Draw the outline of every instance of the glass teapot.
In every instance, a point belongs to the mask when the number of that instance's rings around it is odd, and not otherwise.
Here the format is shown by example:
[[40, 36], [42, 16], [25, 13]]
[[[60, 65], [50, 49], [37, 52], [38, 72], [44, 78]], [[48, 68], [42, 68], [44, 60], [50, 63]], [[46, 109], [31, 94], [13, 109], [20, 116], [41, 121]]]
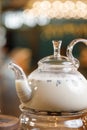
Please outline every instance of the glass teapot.
[[[75, 45], [80, 42], [85, 43], [83, 44], [87, 45], [87, 40], [85, 39], [74, 39], [68, 46], [66, 52], [66, 56], [62, 56], [60, 53], [61, 45], [62, 41], [52, 41], [53, 43], [54, 52], [53, 55], [45, 57], [38, 62], [38, 68], [31, 73], [27, 79], [23, 71], [19, 66], [14, 63], [13, 62], [9, 63], [9, 68], [13, 70], [14, 71], [16, 76], [16, 81], [15, 79], [17, 93], [21, 103], [20, 107], [21, 111], [32, 113], [34, 112], [34, 114], [37, 113], [44, 115], [53, 115], [53, 116], [57, 114], [57, 116], [62, 115], [70, 115], [70, 113], [74, 113], [72, 114], [78, 113], [84, 111], [86, 111], [87, 107], [87, 81], [85, 77], [78, 71], [79, 65], [80, 65], [78, 60], [77, 59], [73, 57], [72, 53], [74, 45]], [[24, 118], [25, 116], [22, 115], [24, 120]]]

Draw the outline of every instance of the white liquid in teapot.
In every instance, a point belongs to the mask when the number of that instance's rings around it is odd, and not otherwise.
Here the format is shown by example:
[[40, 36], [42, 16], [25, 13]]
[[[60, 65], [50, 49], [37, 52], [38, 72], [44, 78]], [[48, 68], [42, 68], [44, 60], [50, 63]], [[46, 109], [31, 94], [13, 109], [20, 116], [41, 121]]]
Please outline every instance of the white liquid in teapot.
[[[33, 78], [35, 79], [31, 81], [32, 85], [31, 86], [33, 92], [32, 95], [31, 99], [27, 102], [22, 104], [25, 106], [25, 107], [34, 109], [46, 111], [46, 110], [51, 111], [78, 111], [87, 108], [87, 81], [81, 74], [80, 76], [70, 75], [70, 74], [64, 77], [61, 73], [61, 77], [60, 74], [58, 77], [54, 76], [46, 75], [48, 76], [37, 76]], [[18, 85], [24, 81], [21, 82], [21, 80], [17, 80], [19, 81], [16, 81], [16, 87], [20, 87], [20, 85]], [[17, 83], [18, 82], [20, 83]]]

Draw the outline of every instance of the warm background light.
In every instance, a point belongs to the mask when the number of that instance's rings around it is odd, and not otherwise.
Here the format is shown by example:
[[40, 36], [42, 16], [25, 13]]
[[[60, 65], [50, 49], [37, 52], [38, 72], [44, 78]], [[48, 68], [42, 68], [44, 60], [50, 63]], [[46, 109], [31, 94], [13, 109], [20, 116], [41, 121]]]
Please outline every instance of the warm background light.
[[74, 1], [69, 0], [63, 1], [65, 0], [42, 0], [44, 1], [40, 0], [37, 1], [33, 0], [29, 0], [29, 1], [25, 7], [23, 11], [9, 11], [3, 14], [3, 22], [7, 28], [10, 28], [15, 29], [19, 28], [24, 25], [31, 27], [35, 27], [37, 25], [43, 26], [49, 24], [51, 20], [55, 18], [56, 19], [63, 19], [61, 18], [68, 19], [87, 19], [87, 3], [86, 1], [82, 1], [78, 0], [77, 1], [73, 0]]

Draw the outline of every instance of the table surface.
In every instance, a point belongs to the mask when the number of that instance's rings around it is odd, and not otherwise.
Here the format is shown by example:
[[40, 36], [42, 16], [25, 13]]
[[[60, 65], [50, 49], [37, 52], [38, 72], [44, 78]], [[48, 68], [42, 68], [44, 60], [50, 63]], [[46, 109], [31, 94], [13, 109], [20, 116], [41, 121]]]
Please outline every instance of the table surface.
[[0, 130], [17, 130], [19, 128], [20, 124], [19, 119], [17, 117], [5, 115], [0, 115]]

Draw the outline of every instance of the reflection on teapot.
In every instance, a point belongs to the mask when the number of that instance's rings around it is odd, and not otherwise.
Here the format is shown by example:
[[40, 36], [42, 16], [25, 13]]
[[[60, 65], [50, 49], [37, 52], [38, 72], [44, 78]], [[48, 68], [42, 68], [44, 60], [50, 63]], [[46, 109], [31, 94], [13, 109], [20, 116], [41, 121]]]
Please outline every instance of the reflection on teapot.
[[31, 73], [28, 77], [28, 80], [26, 77], [23, 71], [19, 66], [14, 63], [13, 62], [9, 63], [9, 68], [10, 68], [15, 72], [16, 78], [15, 82], [16, 84], [16, 88], [18, 96], [19, 97], [22, 104], [21, 103], [21, 107], [26, 108], [42, 111], [60, 112], [65, 111], [71, 112], [74, 111], [78, 111], [83, 110], [87, 108], [87, 81], [83, 75], [77, 70], [79, 66], [79, 61], [75, 58], [73, 57], [72, 52], [74, 45], [78, 43], [79, 42], [83, 42], [86, 46], [87, 44], [87, 40], [85, 39], [75, 39], [69, 44], [67, 48], [66, 53], [67, 56], [63, 56], [60, 54], [61, 44], [63, 42], [59, 41], [53, 41], [54, 53], [53, 55], [45, 57], [38, 62], [38, 68]]

